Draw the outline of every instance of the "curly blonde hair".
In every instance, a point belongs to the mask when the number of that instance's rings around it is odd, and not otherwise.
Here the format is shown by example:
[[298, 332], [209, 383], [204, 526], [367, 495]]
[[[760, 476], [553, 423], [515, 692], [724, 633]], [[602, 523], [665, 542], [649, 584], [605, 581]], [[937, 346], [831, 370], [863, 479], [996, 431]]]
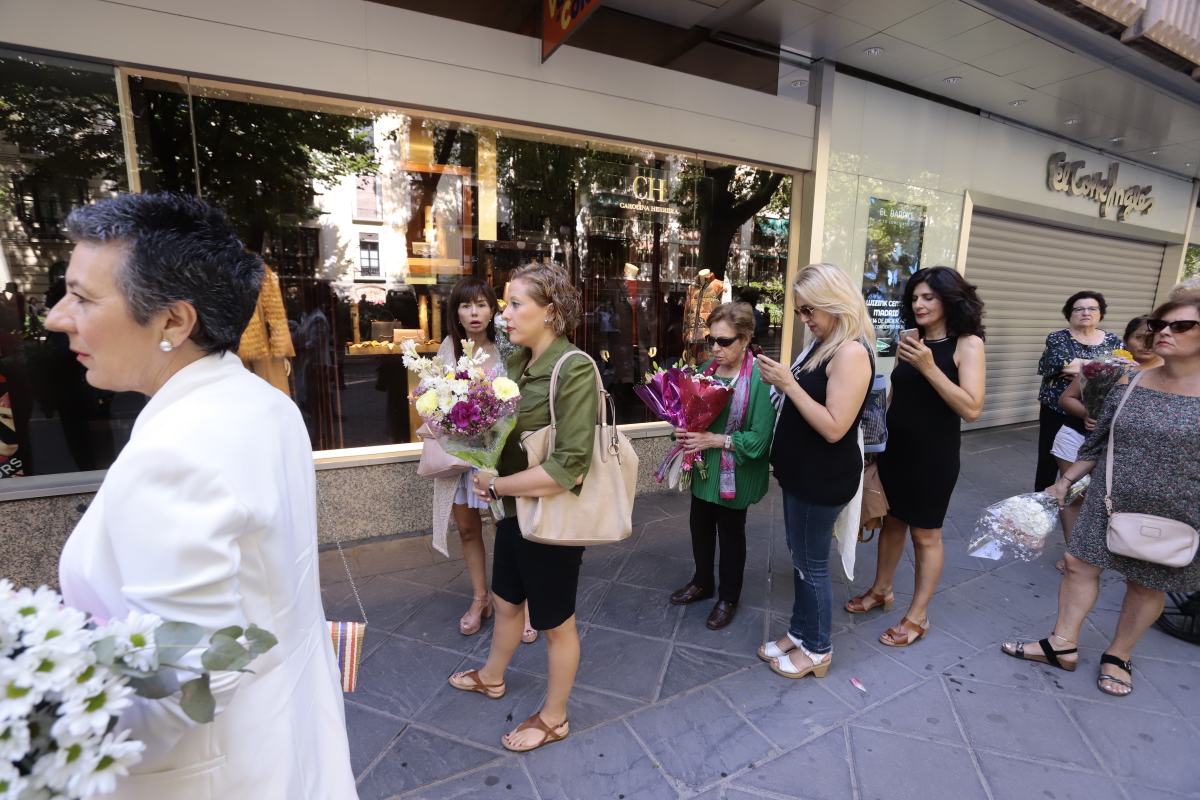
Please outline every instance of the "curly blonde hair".
[[860, 341], [867, 347], [869, 354], [874, 352], [875, 332], [861, 292], [846, 272], [835, 266], [827, 263], [807, 265], [800, 270], [792, 289], [815, 308], [825, 311], [835, 318], [836, 326], [832, 335], [818, 344], [815, 352], [801, 370], [806, 372], [814, 370], [828, 360], [848, 341]]
[[511, 277], [511, 281], [521, 280], [527, 285], [529, 297], [538, 305], [547, 307], [551, 325], [556, 335], [560, 336], [574, 332], [582, 314], [582, 305], [579, 292], [571, 282], [569, 275], [563, 267], [553, 263], [529, 263], [518, 268]]

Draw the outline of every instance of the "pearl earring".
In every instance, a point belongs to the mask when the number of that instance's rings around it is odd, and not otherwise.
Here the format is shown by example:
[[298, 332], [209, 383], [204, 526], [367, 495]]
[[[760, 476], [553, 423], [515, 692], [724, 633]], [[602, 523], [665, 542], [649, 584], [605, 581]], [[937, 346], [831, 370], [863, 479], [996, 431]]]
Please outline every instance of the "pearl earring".
[[165, 353], [169, 352], [173, 350], [173, 346], [169, 340], [165, 337], [160, 341], [159, 346], [160, 350]]
[[544, 321], [544, 326], [548, 326], [547, 327], [551, 324], [551, 320], [549, 318], [545, 318]]

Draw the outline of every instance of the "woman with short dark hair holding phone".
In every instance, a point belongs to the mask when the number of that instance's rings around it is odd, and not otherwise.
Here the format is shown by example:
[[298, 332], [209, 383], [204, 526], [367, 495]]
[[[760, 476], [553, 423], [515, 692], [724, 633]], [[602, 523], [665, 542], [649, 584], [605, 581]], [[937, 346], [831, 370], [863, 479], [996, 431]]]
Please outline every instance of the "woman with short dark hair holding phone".
[[916, 559], [914, 594], [909, 608], [899, 624], [882, 633], [879, 640], [887, 646], [906, 647], [923, 637], [929, 629], [928, 608], [937, 587], [944, 561], [941, 532], [949, 502], [958, 477], [961, 422], [978, 420], [984, 404], [985, 372], [983, 305], [972, 286], [956, 270], [941, 266], [919, 270], [906, 284], [901, 312], [905, 327], [897, 351], [898, 362], [891, 375], [892, 393], [887, 418], [888, 444], [878, 461], [879, 474], [890, 508], [879, 536], [876, 577], [869, 591], [848, 601], [846, 611], [857, 615], [879, 607], [889, 611], [893, 602], [892, 583], [905, 546], [906, 531], [911, 531]]

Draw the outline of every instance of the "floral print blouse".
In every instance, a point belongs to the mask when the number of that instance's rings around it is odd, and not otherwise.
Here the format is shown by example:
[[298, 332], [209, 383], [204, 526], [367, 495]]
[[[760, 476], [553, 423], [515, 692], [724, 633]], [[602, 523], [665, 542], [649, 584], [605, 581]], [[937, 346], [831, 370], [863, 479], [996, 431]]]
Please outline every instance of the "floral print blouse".
[[1039, 398], [1041, 404], [1060, 412], [1059, 399], [1071, 382], [1074, 376], [1063, 374], [1062, 369], [1075, 358], [1092, 359], [1105, 357], [1123, 346], [1121, 340], [1112, 332], [1105, 332], [1103, 342], [1097, 345], [1087, 345], [1080, 342], [1072, 336], [1069, 328], [1053, 332], [1047, 336], [1045, 349], [1038, 364], [1038, 374], [1042, 376]]

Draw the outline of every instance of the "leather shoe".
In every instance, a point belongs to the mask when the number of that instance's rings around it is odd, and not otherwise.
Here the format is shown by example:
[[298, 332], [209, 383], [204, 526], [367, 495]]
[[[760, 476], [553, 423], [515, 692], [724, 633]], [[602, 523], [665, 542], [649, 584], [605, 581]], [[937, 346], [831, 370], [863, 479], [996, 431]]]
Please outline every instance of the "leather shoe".
[[725, 601], [719, 601], [713, 608], [707, 620], [706, 625], [710, 630], [718, 630], [727, 626], [732, 620], [736, 611], [736, 604]]
[[690, 583], [671, 594], [670, 603], [677, 605], [685, 605], [694, 602], [711, 598], [713, 595], [713, 590], [707, 590]]

